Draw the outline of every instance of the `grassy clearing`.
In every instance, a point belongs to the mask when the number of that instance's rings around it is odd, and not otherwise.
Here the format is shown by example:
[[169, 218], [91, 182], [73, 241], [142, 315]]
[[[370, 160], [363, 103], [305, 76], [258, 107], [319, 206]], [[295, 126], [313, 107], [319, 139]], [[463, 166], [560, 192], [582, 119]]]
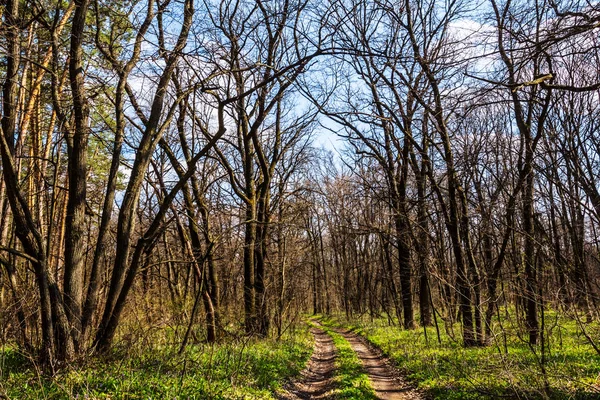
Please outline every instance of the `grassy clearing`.
[[[338, 317], [337, 323], [357, 330], [392, 358], [407, 374], [408, 378], [436, 399], [496, 399], [500, 398], [555, 399], [600, 399], [600, 358], [588, 343], [575, 322], [549, 312], [547, 318], [546, 339], [545, 375], [540, 365], [541, 357], [539, 346], [534, 352], [523, 339], [522, 332], [508, 320], [502, 322], [506, 335], [497, 334], [491, 346], [466, 349], [460, 345], [460, 328], [458, 324], [447, 327], [439, 320], [441, 344], [438, 340], [436, 330], [433, 326], [427, 329], [427, 338], [423, 328], [406, 331], [397, 326], [390, 326], [387, 319], [363, 320], [348, 322]], [[585, 328], [594, 339], [600, 337], [600, 325], [596, 323]]]
[[[337, 350], [336, 367], [336, 374], [335, 378], [336, 386], [335, 397], [341, 399], [362, 399], [367, 400], [376, 399], [374, 391], [369, 381], [367, 374], [363, 371], [362, 364], [358, 357], [344, 337], [325, 325], [318, 326], [332, 337], [335, 346]], [[324, 322], [328, 322], [328, 320], [320, 319]]]
[[139, 351], [117, 351], [108, 358], [77, 367], [64, 370], [52, 378], [46, 378], [35, 372], [34, 366], [12, 348], [0, 348], [0, 397], [36, 399], [68, 399], [72, 398], [95, 399], [273, 399], [272, 393], [288, 378], [298, 373], [304, 366], [312, 350], [313, 343], [307, 329], [304, 327], [290, 332], [278, 341], [266, 339], [262, 340], [246, 339], [215, 345], [190, 345], [183, 355], [176, 355], [176, 348], [157, 347]]

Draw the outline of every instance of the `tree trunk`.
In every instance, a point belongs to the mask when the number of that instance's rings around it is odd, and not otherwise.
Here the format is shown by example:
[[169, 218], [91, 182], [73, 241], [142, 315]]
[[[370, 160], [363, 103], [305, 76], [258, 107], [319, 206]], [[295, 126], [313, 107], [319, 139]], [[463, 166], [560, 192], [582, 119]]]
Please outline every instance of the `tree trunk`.
[[522, 212], [524, 236], [523, 260], [524, 262], [525, 286], [525, 291], [523, 297], [526, 315], [526, 324], [529, 336], [529, 342], [532, 346], [537, 344], [539, 335], [539, 327], [537, 307], [537, 275], [535, 259], [535, 246], [533, 212], [534, 191], [533, 180], [533, 172], [531, 163], [526, 161], [525, 168], [525, 172], [527, 175], [523, 192], [523, 205]]
[[255, 277], [254, 267], [256, 234], [255, 209], [255, 203], [253, 201], [246, 205], [246, 217], [245, 226], [244, 249], [243, 259], [244, 291], [243, 289], [244, 301], [245, 330], [247, 334], [252, 334], [255, 330], [256, 315], [255, 302], [255, 285], [254, 281]]
[[71, 332], [76, 348], [79, 347], [81, 328], [85, 259], [85, 236], [87, 231], [85, 221], [87, 177], [87, 154], [89, 114], [84, 85], [82, 51], [86, 18], [89, 0], [76, 0], [71, 32], [71, 44], [69, 58], [69, 74], [73, 103], [74, 125], [74, 131], [67, 135], [68, 161], [67, 169], [68, 173], [68, 195], [65, 238], [64, 297], [68, 321], [71, 325]]

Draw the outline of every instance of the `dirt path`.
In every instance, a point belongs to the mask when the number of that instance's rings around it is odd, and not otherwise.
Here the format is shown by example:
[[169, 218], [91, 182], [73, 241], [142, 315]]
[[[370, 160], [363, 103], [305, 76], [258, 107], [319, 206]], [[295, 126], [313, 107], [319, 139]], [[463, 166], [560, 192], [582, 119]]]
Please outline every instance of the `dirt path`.
[[372, 385], [378, 399], [387, 400], [412, 400], [421, 399], [424, 397], [406, 382], [396, 368], [391, 364], [390, 360], [383, 355], [380, 350], [370, 346], [364, 338], [352, 332], [340, 329], [335, 329], [336, 332], [344, 336], [360, 359]]
[[315, 348], [306, 368], [302, 371], [299, 380], [290, 384], [286, 388], [287, 392], [278, 394], [278, 398], [284, 400], [311, 399], [333, 399], [331, 392], [333, 388], [333, 376], [335, 368], [336, 349], [330, 336], [320, 329], [312, 327], [311, 332], [315, 338]]

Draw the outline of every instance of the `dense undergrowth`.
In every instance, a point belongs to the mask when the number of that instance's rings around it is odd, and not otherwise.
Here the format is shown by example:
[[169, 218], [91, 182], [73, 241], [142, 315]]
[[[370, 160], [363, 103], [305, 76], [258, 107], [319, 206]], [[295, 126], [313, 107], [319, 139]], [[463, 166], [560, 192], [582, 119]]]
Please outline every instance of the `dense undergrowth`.
[[[439, 338], [435, 327], [404, 330], [396, 324], [390, 324], [389, 318], [366, 318], [354, 319], [350, 322], [341, 316], [331, 319], [324, 319], [325, 324], [349, 327], [363, 335], [389, 355], [416, 385], [434, 399], [496, 399], [500, 398], [523, 399], [600, 399], [600, 356], [596, 353], [583, 334], [577, 322], [548, 311], [545, 333], [546, 347], [542, 358], [540, 346], [530, 347], [524, 338], [520, 329], [511, 323], [511, 317], [503, 321], [502, 331], [496, 320], [494, 328], [496, 335], [489, 346], [466, 348], [461, 345], [459, 324], [445, 326], [442, 320], [438, 320]], [[586, 326], [586, 332], [593, 338], [600, 338], [600, 324], [594, 323]]]
[[19, 399], [179, 399], [272, 399], [274, 393], [286, 379], [299, 373], [312, 351], [313, 343], [307, 329], [303, 327], [287, 332], [280, 340], [239, 338], [216, 345], [189, 345], [183, 354], [178, 355], [176, 346], [157, 346], [141, 348], [123, 348], [116, 350], [108, 357], [91, 361], [76, 367], [65, 368], [51, 378], [38, 372], [34, 364], [10, 346], [0, 347], [0, 398]]

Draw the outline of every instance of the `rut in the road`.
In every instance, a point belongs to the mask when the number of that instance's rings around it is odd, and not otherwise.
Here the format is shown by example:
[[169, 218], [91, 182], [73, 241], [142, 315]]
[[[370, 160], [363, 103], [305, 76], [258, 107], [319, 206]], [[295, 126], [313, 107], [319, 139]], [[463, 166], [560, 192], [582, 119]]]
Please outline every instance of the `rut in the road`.
[[352, 332], [340, 329], [333, 329], [340, 334], [348, 341], [362, 363], [364, 369], [368, 376], [377, 398], [383, 400], [414, 400], [423, 398], [420, 393], [413, 388], [404, 380], [399, 372], [394, 368], [386, 357], [382, 354], [380, 350], [370, 346], [364, 338]]
[[278, 395], [278, 399], [285, 400], [310, 399], [333, 399], [332, 392], [333, 386], [333, 377], [335, 369], [335, 364], [336, 350], [333, 342], [330, 336], [319, 328], [312, 328], [311, 331], [315, 339], [315, 347], [312, 355], [306, 367], [302, 372], [299, 380], [288, 385], [287, 389], [287, 393], [282, 393]]

